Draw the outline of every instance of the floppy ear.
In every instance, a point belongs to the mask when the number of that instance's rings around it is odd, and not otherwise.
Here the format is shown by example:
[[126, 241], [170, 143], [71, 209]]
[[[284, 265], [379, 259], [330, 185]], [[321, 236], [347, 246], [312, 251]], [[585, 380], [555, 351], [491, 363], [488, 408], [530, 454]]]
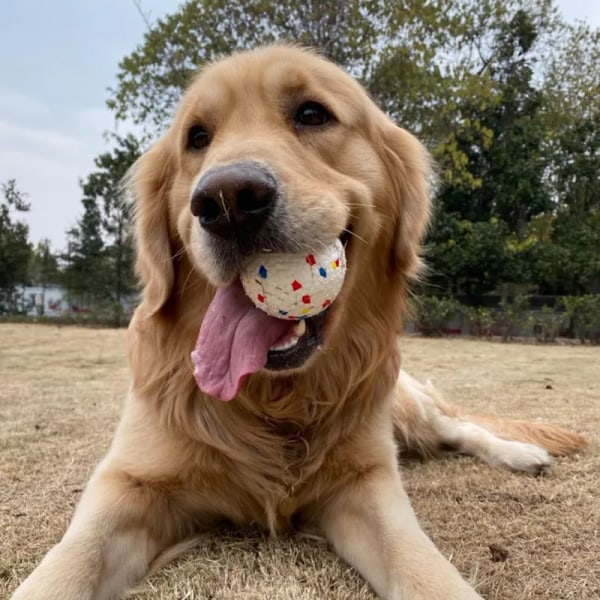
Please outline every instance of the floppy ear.
[[136, 272], [142, 284], [142, 304], [149, 315], [155, 314], [165, 305], [171, 294], [174, 282], [174, 273], [172, 260], [173, 252], [169, 229], [169, 215], [168, 210], [173, 168], [173, 161], [164, 137], [140, 157], [132, 167], [128, 175], [126, 184], [133, 196], [134, 202], [134, 217], [136, 241]]
[[392, 273], [400, 273], [410, 278], [416, 278], [423, 266], [420, 256], [421, 250], [421, 243], [425, 235], [431, 214], [431, 190], [434, 180], [431, 158], [422, 144], [411, 134], [387, 121], [382, 132], [382, 152], [391, 188], [392, 198], [395, 210], [396, 227], [394, 245], [391, 252], [390, 265]]

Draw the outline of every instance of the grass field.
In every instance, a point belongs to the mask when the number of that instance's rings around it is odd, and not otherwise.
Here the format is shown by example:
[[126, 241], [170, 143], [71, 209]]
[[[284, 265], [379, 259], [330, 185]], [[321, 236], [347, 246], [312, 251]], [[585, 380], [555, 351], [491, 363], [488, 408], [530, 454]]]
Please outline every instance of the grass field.
[[[431, 378], [447, 397], [465, 408], [560, 424], [587, 434], [591, 446], [579, 456], [556, 460], [551, 476], [538, 478], [495, 471], [467, 457], [428, 462], [406, 462], [403, 466], [405, 483], [424, 528], [487, 600], [600, 600], [600, 348], [503, 344], [461, 339], [425, 339], [409, 337], [404, 342], [404, 367], [419, 378]], [[0, 598], [6, 598], [53, 544], [59, 540], [91, 470], [107, 448], [128, 384], [123, 331], [46, 326], [1, 324], [0, 333]], [[257, 531], [218, 531], [205, 535], [204, 544], [154, 574], [135, 596], [136, 600], [165, 599], [267, 599], [272, 600], [373, 599], [369, 587], [320, 540], [301, 538], [271, 539]]]

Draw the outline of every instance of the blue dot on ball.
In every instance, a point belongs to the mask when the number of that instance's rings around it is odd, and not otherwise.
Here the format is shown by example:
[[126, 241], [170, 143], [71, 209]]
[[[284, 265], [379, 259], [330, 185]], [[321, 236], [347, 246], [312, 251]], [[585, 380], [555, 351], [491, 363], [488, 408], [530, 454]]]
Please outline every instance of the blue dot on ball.
[[261, 265], [258, 271], [260, 277], [264, 279], [267, 278], [268, 272], [265, 266], [263, 265]]
[[319, 269], [319, 273], [321, 276], [321, 277], [325, 278], [327, 277], [327, 273], [325, 268], [321, 267]]

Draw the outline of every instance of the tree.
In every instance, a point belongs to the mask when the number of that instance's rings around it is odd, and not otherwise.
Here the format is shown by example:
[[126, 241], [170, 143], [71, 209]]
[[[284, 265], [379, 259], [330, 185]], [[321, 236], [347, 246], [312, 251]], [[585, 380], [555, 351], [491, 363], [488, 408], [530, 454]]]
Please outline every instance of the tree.
[[[536, 43], [540, 34], [535, 15], [518, 9], [508, 21], [500, 23], [483, 62], [481, 76], [489, 82], [487, 101], [481, 102], [483, 96], [463, 99], [459, 105], [461, 121], [446, 142], [446, 160], [461, 159], [462, 172], [451, 165], [438, 199], [438, 211], [429, 241], [437, 245], [437, 252], [432, 252], [433, 271], [447, 280], [457, 283], [479, 277], [478, 293], [497, 289], [502, 282], [530, 283], [533, 270], [526, 267], [524, 250], [537, 240], [532, 236], [531, 221], [555, 208], [547, 180], [548, 159], [545, 149], [547, 131], [544, 120], [544, 95], [533, 83]], [[463, 261], [452, 260], [441, 251], [450, 243], [460, 246], [450, 256], [460, 251]], [[455, 230], [473, 232], [457, 240]], [[475, 232], [486, 233], [490, 238], [472, 236]], [[465, 271], [455, 271], [461, 263]], [[473, 243], [476, 238], [485, 244]]]
[[120, 63], [116, 88], [112, 89], [107, 103], [119, 119], [131, 118], [135, 123], [150, 126], [152, 136], [166, 127], [182, 91], [200, 65], [232, 52], [278, 41], [289, 41], [319, 48], [328, 56], [351, 70], [358, 76], [365, 75], [370, 63], [369, 57], [377, 54], [380, 24], [385, 20], [382, 8], [386, 3], [379, 0], [332, 0], [328, 2], [313, 0], [303, 4], [290, 0], [191, 0], [182, 4], [176, 12], [159, 21], [146, 33], [143, 43]]
[[584, 217], [591, 211], [600, 210], [600, 179], [598, 175], [600, 171], [600, 107], [595, 115], [586, 116], [576, 121], [564, 124], [555, 141], [556, 145], [553, 168], [554, 185], [557, 201], [562, 211], [573, 217]]
[[550, 158], [549, 179], [555, 192], [556, 202], [563, 214], [583, 217], [591, 211], [600, 209], [600, 112], [600, 30], [592, 30], [584, 24], [565, 27], [556, 52], [548, 62], [546, 77], [551, 94], [547, 95], [545, 116], [548, 133], [548, 154]]
[[104, 251], [104, 244], [101, 233], [101, 213], [94, 199], [83, 197], [82, 202], [85, 211], [74, 227], [67, 231], [67, 250], [61, 257], [64, 264], [62, 282], [68, 293], [70, 300], [73, 305], [88, 307], [99, 300], [106, 298], [106, 277]]
[[96, 170], [89, 174], [85, 180], [81, 181], [83, 213], [76, 227], [68, 231], [68, 251], [63, 257], [65, 264], [63, 281], [72, 298], [86, 307], [109, 303], [113, 321], [118, 327], [122, 322], [123, 300], [135, 290], [135, 280], [133, 272], [133, 243], [131, 227], [131, 206], [122, 189], [122, 182], [127, 171], [140, 154], [140, 142], [131, 134], [124, 137], [112, 136], [117, 145], [109, 152], [103, 153], [95, 159]]
[[480, 295], [494, 289], [503, 278], [502, 276], [507, 267], [509, 256], [505, 243], [506, 235], [506, 226], [502, 221], [493, 218], [488, 221], [472, 222], [468, 220], [460, 220], [440, 212], [437, 217], [437, 226], [433, 229], [429, 242], [429, 249], [426, 255], [429, 271], [428, 283], [431, 285], [454, 294], [469, 294]]
[[545, 91], [542, 115], [545, 130], [544, 151], [547, 162], [546, 180], [552, 196], [553, 208], [545, 217], [548, 235], [540, 236], [532, 232], [536, 242], [525, 253], [532, 272], [531, 278], [539, 284], [539, 290], [545, 293], [580, 294], [590, 290], [600, 282], [600, 138], [600, 94], [600, 30], [594, 30], [582, 23], [572, 25], [560, 23], [560, 34], [555, 36], [552, 49], [540, 64]]
[[486, 61], [486, 71], [494, 94], [483, 107], [476, 100], [465, 99], [460, 107], [462, 122], [451, 140], [467, 159], [467, 167], [472, 176], [472, 185], [448, 182], [441, 195], [441, 202], [445, 211], [460, 214], [461, 218], [476, 221], [486, 221], [493, 217], [500, 219], [506, 223], [510, 232], [522, 235], [530, 218], [551, 208], [551, 198], [544, 181], [545, 169], [542, 147], [545, 132], [541, 118], [542, 94], [532, 86], [533, 68], [531, 52], [538, 35], [532, 20], [525, 11], [518, 11], [511, 20], [499, 29], [493, 55]]
[[592, 290], [592, 286], [600, 284], [600, 211], [595, 210], [584, 216], [570, 217], [558, 213], [554, 220], [552, 238], [549, 243], [539, 244], [534, 247], [530, 258], [534, 278], [539, 284], [542, 292], [558, 294], [585, 294]]
[[130, 295], [135, 288], [135, 280], [133, 272], [133, 241], [131, 227], [131, 205], [122, 188], [122, 182], [128, 170], [141, 154], [140, 143], [132, 134], [123, 137], [115, 136], [116, 145], [111, 152], [104, 153], [95, 159], [96, 171], [90, 174], [82, 184], [84, 198], [99, 207], [104, 244], [104, 257], [105, 281], [109, 295], [113, 304], [113, 316], [116, 327], [120, 325], [122, 320], [122, 304], [124, 297]]
[[45, 292], [48, 285], [57, 283], [61, 280], [61, 275], [59, 271], [58, 260], [57, 256], [52, 253], [50, 240], [42, 239], [33, 250], [30, 256], [30, 262], [28, 268], [28, 278], [31, 283], [41, 286], [42, 289], [40, 311], [43, 316], [45, 309]]
[[27, 277], [27, 269], [31, 252], [31, 248], [28, 238], [28, 226], [23, 222], [15, 219], [15, 212], [27, 212], [30, 207], [26, 200], [26, 194], [18, 190], [15, 179], [11, 179], [1, 185], [3, 199], [0, 205], [0, 311], [14, 312], [18, 309], [15, 291], [18, 284], [25, 284]]

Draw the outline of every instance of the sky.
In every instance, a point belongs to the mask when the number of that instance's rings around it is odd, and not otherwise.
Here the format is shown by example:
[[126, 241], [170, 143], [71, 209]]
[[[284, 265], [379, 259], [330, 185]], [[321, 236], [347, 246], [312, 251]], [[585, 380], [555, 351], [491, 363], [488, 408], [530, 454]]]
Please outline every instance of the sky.
[[[111, 148], [104, 141], [103, 132], [115, 129], [115, 120], [105, 104], [108, 88], [115, 85], [119, 61], [141, 44], [146, 25], [133, 0], [0, 0], [0, 183], [15, 178], [18, 188], [27, 194], [32, 209], [24, 217], [30, 228], [30, 239], [35, 243], [44, 238], [50, 239], [53, 249], [59, 251], [65, 248], [65, 231], [76, 224], [81, 212], [81, 193], [79, 181], [94, 169], [94, 157]], [[583, 19], [600, 28], [600, 2], [591, 0], [559, 0], [558, 5], [567, 21]], [[152, 21], [176, 10], [181, 0], [139, 0], [142, 10]], [[125, 134], [128, 126], [120, 124], [118, 131]]]

